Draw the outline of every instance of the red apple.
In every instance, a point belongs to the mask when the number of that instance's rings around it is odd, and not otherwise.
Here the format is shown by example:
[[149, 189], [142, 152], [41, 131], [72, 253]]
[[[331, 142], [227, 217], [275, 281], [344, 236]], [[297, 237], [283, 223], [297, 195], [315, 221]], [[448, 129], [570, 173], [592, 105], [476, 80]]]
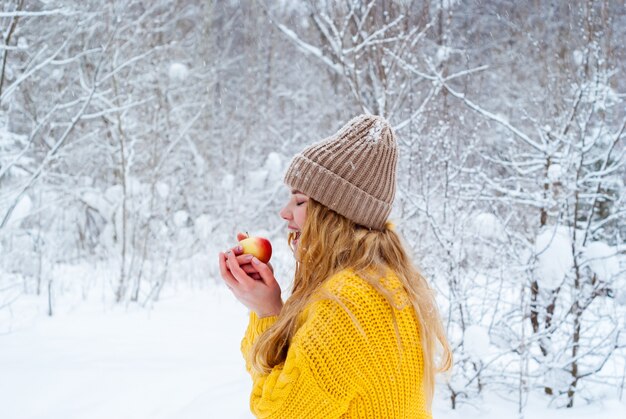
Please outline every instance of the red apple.
[[250, 254], [256, 257], [264, 263], [268, 263], [272, 255], [272, 247], [270, 241], [265, 238], [261, 237], [249, 237], [239, 241], [239, 243], [243, 250], [243, 254]]

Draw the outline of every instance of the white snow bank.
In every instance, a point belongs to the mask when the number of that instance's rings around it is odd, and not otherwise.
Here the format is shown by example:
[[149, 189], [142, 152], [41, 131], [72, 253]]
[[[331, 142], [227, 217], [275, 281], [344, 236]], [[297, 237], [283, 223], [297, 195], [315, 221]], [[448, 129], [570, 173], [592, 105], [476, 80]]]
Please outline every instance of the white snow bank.
[[270, 180], [274, 181], [282, 179], [283, 171], [282, 158], [278, 153], [274, 152], [270, 152], [268, 155], [263, 167], [264, 169], [268, 171]]
[[492, 213], [483, 212], [477, 214], [472, 218], [470, 228], [472, 233], [487, 240], [504, 238], [504, 227], [498, 218]]
[[601, 281], [609, 281], [620, 272], [619, 260], [616, 249], [601, 241], [597, 241], [587, 245], [584, 251], [584, 256], [587, 260], [590, 268], [597, 276]]
[[29, 216], [32, 209], [32, 201], [28, 195], [24, 194], [18, 201], [13, 210], [7, 224], [10, 227], [19, 227], [22, 221], [28, 216]]
[[562, 226], [552, 226], [541, 231], [536, 239], [535, 246], [535, 251], [537, 256], [536, 277], [540, 287], [551, 289], [556, 289], [563, 281], [566, 275], [571, 269], [573, 265], [572, 248], [569, 233], [567, 228]]
[[471, 325], [465, 330], [464, 334], [463, 345], [466, 352], [475, 360], [484, 360], [489, 355], [490, 339], [487, 329], [479, 325]]
[[171, 81], [180, 82], [186, 80], [189, 74], [189, 69], [185, 64], [178, 62], [174, 62], [169, 65], [168, 76]]
[[155, 186], [158, 194], [160, 198], [164, 199], [168, 197], [170, 192], [170, 188], [169, 187], [166, 183], [158, 181]]
[[547, 176], [550, 181], [550, 182], [555, 183], [561, 180], [561, 179], [563, 175], [563, 169], [561, 165], [557, 164], [551, 164], [548, 169]]
[[194, 231], [197, 237], [204, 241], [210, 240], [212, 233], [214, 227], [217, 223], [210, 214], [203, 214], [196, 218], [194, 225]]
[[190, 217], [188, 212], [184, 210], [179, 210], [174, 213], [173, 217], [174, 223], [177, 227], [181, 228], [186, 227], [189, 221]]
[[[251, 383], [238, 348], [247, 323], [247, 311], [223, 287], [193, 293], [185, 292], [159, 302], [155, 310], [119, 306], [113, 307], [94, 301], [50, 318], [41, 314], [36, 320], [7, 335], [0, 335], [0, 399], [2, 403], [2, 417], [16, 419], [125, 419], [252, 418], [247, 404]], [[43, 308], [43, 297], [39, 302], [28, 301]]]

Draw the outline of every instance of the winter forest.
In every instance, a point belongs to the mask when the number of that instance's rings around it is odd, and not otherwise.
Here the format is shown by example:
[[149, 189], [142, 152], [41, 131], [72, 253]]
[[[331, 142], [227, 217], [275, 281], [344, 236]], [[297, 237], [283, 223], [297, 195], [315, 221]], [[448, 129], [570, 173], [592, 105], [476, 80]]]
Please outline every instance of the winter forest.
[[1, 0], [0, 21], [0, 416], [4, 418], [121, 418], [248, 417], [250, 383], [238, 349], [248, 315], [220, 280], [217, 253], [235, 245], [237, 231], [268, 237], [275, 247], [272, 263], [287, 299], [295, 263], [287, 244], [287, 225], [278, 213], [290, 194], [281, 179], [292, 156], [307, 145], [331, 134], [359, 112], [383, 115], [395, 126], [399, 149], [397, 192], [391, 219], [435, 291], [454, 354], [454, 370], [438, 377], [434, 417], [619, 417], [626, 407], [626, 4], [623, 0], [521, 1], [489, 0], [173, 0]]

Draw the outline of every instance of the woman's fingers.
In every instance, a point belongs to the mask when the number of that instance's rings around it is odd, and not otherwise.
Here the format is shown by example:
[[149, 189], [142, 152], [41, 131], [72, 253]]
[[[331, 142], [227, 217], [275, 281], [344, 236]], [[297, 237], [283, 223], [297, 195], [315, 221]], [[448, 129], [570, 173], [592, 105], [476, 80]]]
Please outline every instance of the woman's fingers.
[[262, 281], [268, 286], [274, 287], [278, 285], [275, 279], [272, 269], [266, 264], [262, 262], [258, 259], [255, 256], [252, 261], [254, 267], [258, 272], [261, 277]]
[[248, 237], [248, 235], [244, 233], [239, 232], [238, 234], [237, 232], [237, 241], [240, 241]]
[[[239, 266], [247, 273], [258, 272], [253, 268], [251, 266], [253, 256], [248, 254], [244, 254], [242, 255], [236, 256], [236, 260]], [[227, 262], [227, 267], [229, 267], [229, 265]]]
[[254, 273], [258, 273], [258, 272], [252, 265], [251, 263], [252, 262], [241, 265], [239, 266], [250, 276]]
[[[258, 273], [258, 271], [252, 264], [253, 256], [248, 254], [243, 254], [245, 255], [237, 256], [236, 258], [239, 265], [249, 276], [254, 273]], [[274, 270], [270, 263], [266, 264], [273, 273]]]
[[243, 254], [243, 250], [240, 245], [238, 245], [228, 250], [232, 253], [237, 256]]
[[249, 254], [243, 254], [236, 257], [239, 264], [241, 267], [241, 265], [250, 264], [252, 261], [253, 256]]
[[[243, 255], [236, 256], [237, 262], [239, 265], [247, 274], [256, 273], [257, 271], [252, 265], [252, 263], [253, 255], [249, 254], [241, 254]], [[274, 270], [272, 268], [270, 265], [270, 269]]]
[[228, 266], [230, 269], [230, 271], [239, 284], [247, 285], [251, 279], [241, 267], [238, 262], [237, 257], [231, 252], [227, 252], [227, 256]]
[[226, 264], [227, 259], [225, 253], [219, 252], [219, 261], [220, 273], [223, 279], [229, 288], [236, 287], [238, 282], [236, 278], [232, 274], [228, 268]]

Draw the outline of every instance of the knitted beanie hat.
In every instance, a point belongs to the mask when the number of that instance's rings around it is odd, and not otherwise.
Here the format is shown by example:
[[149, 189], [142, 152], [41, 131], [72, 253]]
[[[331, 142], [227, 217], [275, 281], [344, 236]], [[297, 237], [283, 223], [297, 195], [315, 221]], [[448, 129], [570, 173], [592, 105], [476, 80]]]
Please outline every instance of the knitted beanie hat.
[[283, 179], [287, 185], [303, 193], [356, 223], [373, 229], [382, 230], [391, 211], [396, 189], [396, 177], [397, 149], [395, 135], [390, 125], [383, 117], [372, 115], [361, 115], [352, 119], [335, 134], [306, 148], [294, 157]]

